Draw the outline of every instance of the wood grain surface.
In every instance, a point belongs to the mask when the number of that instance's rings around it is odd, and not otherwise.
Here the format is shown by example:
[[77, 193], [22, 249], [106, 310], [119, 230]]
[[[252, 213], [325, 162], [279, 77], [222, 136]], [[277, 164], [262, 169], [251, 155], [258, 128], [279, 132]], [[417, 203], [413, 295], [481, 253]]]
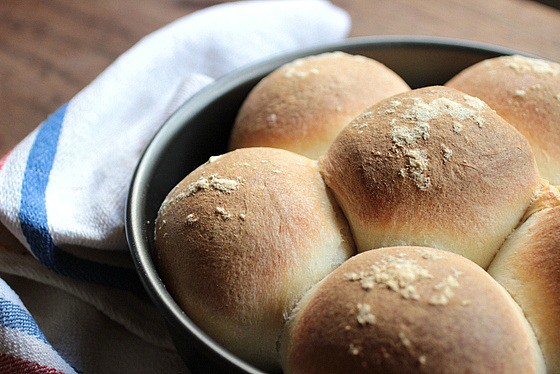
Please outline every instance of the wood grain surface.
[[[49, 114], [69, 99], [107, 67], [112, 61], [145, 35], [175, 19], [199, 9], [216, 4], [221, 1], [197, 0], [99, 0], [95, 1], [57, 0], [3, 0], [0, 4], [0, 156], [8, 151]], [[333, 0], [335, 4], [348, 11], [352, 18], [351, 36], [399, 34], [416, 34], [460, 38], [497, 44], [532, 53], [560, 62], [560, 10], [535, 2], [526, 0]]]

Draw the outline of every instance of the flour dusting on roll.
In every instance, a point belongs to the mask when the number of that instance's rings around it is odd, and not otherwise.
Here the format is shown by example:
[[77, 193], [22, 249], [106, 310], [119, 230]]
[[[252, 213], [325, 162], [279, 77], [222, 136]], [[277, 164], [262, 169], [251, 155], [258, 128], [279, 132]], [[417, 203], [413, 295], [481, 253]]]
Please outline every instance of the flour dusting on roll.
[[428, 87], [400, 94], [384, 100], [364, 111], [344, 129], [324, 156], [319, 159], [321, 171], [327, 184], [333, 191], [348, 219], [359, 251], [395, 245], [419, 245], [440, 248], [461, 254], [486, 268], [505, 239], [517, 225], [529, 205], [540, 180], [529, 144], [519, 133], [479, 99], [447, 87]]
[[283, 66], [260, 81], [247, 97], [240, 110], [232, 131], [230, 149], [255, 146], [265, 146], [286, 149], [315, 159], [325, 152], [341, 129], [365, 108], [386, 97], [409, 90], [409, 86], [394, 72], [379, 62], [363, 56], [351, 55], [341, 52], [332, 52], [298, 59]]
[[155, 254], [159, 272], [167, 288], [176, 301], [193, 321], [224, 347], [248, 362], [266, 370], [278, 369], [276, 342], [286, 315], [303, 293], [353, 254], [354, 247], [346, 221], [333, 200], [320, 175], [316, 162], [288, 151], [269, 148], [247, 148], [228, 153], [218, 158], [214, 158], [191, 173], [172, 190], [164, 201], [157, 217], [155, 236]]
[[364, 252], [348, 260], [319, 283], [298, 304], [282, 336], [280, 349], [284, 372], [288, 374], [306, 373], [545, 373], [542, 355], [533, 333], [522, 312], [505, 290], [480, 267], [461, 256], [449, 252], [423, 247], [391, 247]]
[[449, 81], [446, 85], [460, 90], [483, 100], [508, 122], [519, 130], [528, 140], [533, 150], [541, 176], [554, 184], [560, 184], [560, 64], [544, 60], [515, 55], [485, 60], [466, 69]]

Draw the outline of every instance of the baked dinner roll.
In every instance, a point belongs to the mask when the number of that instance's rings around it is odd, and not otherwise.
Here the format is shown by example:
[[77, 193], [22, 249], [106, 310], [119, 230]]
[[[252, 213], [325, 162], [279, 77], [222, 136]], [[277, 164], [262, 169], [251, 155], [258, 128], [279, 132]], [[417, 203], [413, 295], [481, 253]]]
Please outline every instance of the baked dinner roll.
[[320, 168], [327, 185], [331, 188], [348, 219], [359, 251], [398, 245], [418, 245], [444, 249], [463, 255], [486, 268], [507, 236], [519, 222], [539, 184], [539, 177], [531, 150], [525, 138], [480, 100], [450, 88], [442, 87], [428, 87], [393, 96], [366, 110], [341, 132], [325, 156], [320, 158]]
[[260, 81], [247, 97], [240, 110], [231, 134], [230, 149], [255, 146], [267, 146], [286, 149], [315, 159], [324, 153], [341, 129], [365, 108], [384, 98], [410, 89], [406, 83], [394, 72], [379, 62], [363, 56], [355, 56], [340, 52], [333, 52], [299, 59], [284, 65]]
[[446, 85], [460, 90], [483, 100], [508, 122], [519, 130], [528, 140], [534, 152], [539, 170], [542, 176], [555, 184], [560, 184], [560, 64], [516, 55], [495, 58], [483, 61], [468, 68], [449, 81]]
[[519, 307], [504, 289], [481, 268], [463, 257], [449, 252], [423, 247], [391, 247], [364, 252], [348, 260], [313, 288], [298, 304], [284, 331], [281, 341], [281, 357], [285, 373], [441, 373], [545, 373], [544, 361], [533, 332]]
[[512, 296], [522, 309], [533, 328], [543, 352], [547, 367], [548, 373], [560, 373], [560, 194], [556, 188], [545, 189], [532, 208], [532, 213], [529, 217], [506, 241], [489, 267], [488, 271]]
[[215, 157], [191, 173], [172, 190], [164, 201], [157, 217], [155, 233], [156, 260], [161, 277], [172, 296], [192, 320], [219, 343], [241, 358], [265, 370], [279, 368], [276, 345], [285, 317], [304, 292], [354, 253], [353, 243], [345, 219], [333, 201], [318, 171], [317, 162], [284, 150], [261, 148], [246, 148]]

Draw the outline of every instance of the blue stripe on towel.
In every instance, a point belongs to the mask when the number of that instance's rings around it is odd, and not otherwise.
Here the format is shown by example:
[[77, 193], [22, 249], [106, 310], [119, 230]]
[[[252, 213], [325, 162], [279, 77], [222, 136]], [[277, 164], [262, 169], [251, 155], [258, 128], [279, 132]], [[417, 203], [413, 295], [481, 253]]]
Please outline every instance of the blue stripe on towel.
[[26, 334], [37, 338], [45, 343], [50, 345], [32, 317], [25, 309], [4, 298], [0, 298], [0, 326], [16, 329], [25, 333]]
[[111, 286], [142, 294], [143, 290], [137, 275], [133, 270], [102, 264], [77, 257], [63, 250], [55, 245], [49, 231], [45, 195], [50, 173], [54, 162], [63, 121], [66, 112], [67, 104], [65, 104], [49, 117], [39, 128], [36, 137], [29, 154], [22, 184], [20, 209], [19, 216], [22, 232], [36, 258], [50, 269], [60, 274], [88, 282]]

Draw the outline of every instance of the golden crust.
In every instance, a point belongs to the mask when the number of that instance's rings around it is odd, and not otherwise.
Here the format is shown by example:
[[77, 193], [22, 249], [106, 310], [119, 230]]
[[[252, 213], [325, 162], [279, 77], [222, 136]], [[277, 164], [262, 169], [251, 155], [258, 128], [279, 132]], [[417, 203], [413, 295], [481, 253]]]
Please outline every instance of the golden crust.
[[[436, 249], [417, 247], [394, 247], [378, 249], [362, 253], [348, 260], [311, 290], [297, 306], [297, 310], [289, 322], [281, 341], [282, 362], [285, 373], [347, 373], [370, 372], [393, 373], [423, 372], [428, 373], [477, 373], [544, 372], [543, 360], [534, 336], [520, 309], [506, 292], [482, 269], [464, 257]], [[405, 297], [404, 290], [415, 291], [415, 297]]]
[[361, 56], [354, 56], [340, 52], [334, 52], [300, 59], [285, 65], [264, 78], [251, 92], [241, 107], [231, 136], [230, 149], [254, 146], [267, 146], [287, 149], [314, 159], [323, 154], [341, 129], [365, 108], [384, 98], [410, 89], [406, 83], [395, 73], [377, 61]]
[[317, 169], [316, 162], [284, 150], [261, 148], [247, 148], [226, 154], [203, 165], [190, 174], [172, 190], [162, 205], [156, 223], [156, 258], [162, 278], [177, 302], [195, 322], [214, 338], [241, 357], [263, 368], [273, 368], [277, 365], [275, 345], [285, 315], [302, 293], [354, 253], [353, 243], [344, 217], [332, 201]]
[[557, 199], [551, 199], [549, 193], [544, 194], [532, 204], [538, 208], [532, 209], [533, 213], [508, 239], [489, 267], [488, 271], [512, 296], [522, 309], [533, 328], [543, 352], [549, 373], [560, 373], [560, 219], [560, 194], [557, 189], [554, 194]]
[[348, 219], [359, 251], [394, 245], [422, 245], [449, 250], [463, 255], [484, 267], [488, 265], [505, 238], [517, 225], [530, 202], [533, 192], [539, 185], [539, 178], [531, 150], [526, 140], [483, 102], [453, 89], [444, 87], [428, 87], [397, 95], [382, 101], [365, 111], [343, 130], [324, 157], [319, 158], [320, 168], [327, 185], [332, 189]]
[[555, 184], [560, 184], [560, 64], [551, 62], [519, 56], [505, 56], [483, 61], [464, 70], [446, 84], [483, 100], [508, 122], [519, 130], [528, 140], [534, 152], [541, 175]]

